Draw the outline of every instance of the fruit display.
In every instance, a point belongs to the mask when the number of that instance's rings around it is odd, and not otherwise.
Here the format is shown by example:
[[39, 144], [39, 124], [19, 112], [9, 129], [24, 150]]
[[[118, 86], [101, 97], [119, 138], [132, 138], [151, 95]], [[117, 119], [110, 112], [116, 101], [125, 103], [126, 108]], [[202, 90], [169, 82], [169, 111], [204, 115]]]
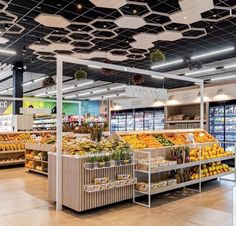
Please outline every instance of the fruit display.
[[0, 163], [4, 163], [16, 161], [24, 160], [24, 157], [22, 156], [18, 157], [13, 157], [0, 159]]
[[158, 135], [154, 136], [156, 135], [153, 136], [158, 140], [158, 142], [164, 146], [173, 146], [174, 145], [173, 142], [171, 142], [164, 134], [162, 135]]
[[122, 139], [129, 144], [132, 148], [133, 149], [142, 149], [146, 148], [146, 145], [144, 141], [143, 140], [139, 140], [137, 136], [138, 135], [126, 135], [122, 136]]
[[25, 163], [25, 167], [28, 168], [32, 169], [33, 167], [33, 162], [34, 161], [30, 160]]
[[191, 149], [190, 154], [190, 161], [199, 161], [201, 155], [201, 160], [205, 160], [215, 158], [223, 157], [233, 155], [234, 153], [229, 151], [225, 151], [219, 144], [215, 143], [212, 145], [208, 145]]
[[33, 159], [33, 151], [26, 153], [25, 156], [26, 159]]
[[9, 151], [20, 150], [24, 150], [25, 148], [25, 147], [24, 143], [0, 143], [0, 152], [3, 151]]
[[137, 149], [152, 148], [157, 148], [162, 146], [158, 140], [153, 136], [150, 134], [138, 134], [136, 135], [126, 135], [122, 136], [123, 140], [127, 142], [133, 149]]
[[186, 134], [184, 133], [174, 133], [172, 136], [168, 134], [167, 135], [167, 136], [171, 141], [173, 144], [178, 145], [183, 145], [189, 143], [188, 141], [187, 143]]
[[211, 163], [202, 165], [201, 169], [201, 173], [200, 171], [199, 173], [199, 166], [194, 167], [190, 173], [190, 176], [191, 180], [196, 180], [200, 178], [200, 173], [202, 178], [211, 176], [220, 174], [231, 171], [232, 169], [226, 164], [219, 162], [215, 162]]
[[212, 142], [216, 141], [214, 137], [204, 131], [194, 131], [193, 133], [194, 135], [195, 143], [203, 143]]

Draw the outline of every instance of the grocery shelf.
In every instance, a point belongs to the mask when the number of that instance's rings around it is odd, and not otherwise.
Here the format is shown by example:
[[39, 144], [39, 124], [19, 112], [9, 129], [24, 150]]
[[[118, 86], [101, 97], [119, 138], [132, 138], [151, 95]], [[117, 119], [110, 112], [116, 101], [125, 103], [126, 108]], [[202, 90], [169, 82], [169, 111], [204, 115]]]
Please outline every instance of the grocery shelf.
[[23, 153], [26, 151], [24, 150], [12, 150], [8, 151], [0, 151], [0, 154], [4, 154], [15, 153]]
[[12, 160], [14, 161], [10, 161], [0, 162], [0, 166], [8, 165], [21, 164], [22, 162], [22, 164], [26, 161], [24, 160]]
[[[231, 170], [231, 171], [220, 174], [214, 175], [209, 177], [205, 177], [200, 179], [194, 180], [189, 181], [177, 184], [168, 186], [158, 189], [154, 191], [151, 191], [150, 195], [159, 194], [168, 191], [173, 190], [184, 187], [196, 184], [207, 181], [215, 179], [219, 177], [221, 177], [229, 175], [235, 173], [235, 170]], [[135, 192], [147, 195], [149, 195], [149, 192], [147, 191], [141, 191], [135, 190]]]
[[29, 170], [27, 171], [30, 171], [42, 174], [44, 175], [48, 175], [48, 173], [43, 171], [30, 168], [26, 168]]
[[[180, 164], [172, 165], [163, 167], [159, 167], [159, 168], [155, 170], [151, 170], [150, 172], [151, 174], [164, 172], [173, 170], [186, 168], [196, 166], [200, 164], [205, 164], [215, 162], [228, 160], [233, 159], [236, 157], [233, 155], [230, 156], [228, 156], [222, 157], [209, 159], [205, 160], [192, 162]], [[147, 173], [149, 173], [149, 171], [142, 170], [136, 169], [135, 170], [136, 172]]]
[[[169, 124], [184, 123], [200, 123], [200, 120], [167, 120], [166, 123]], [[206, 120], [203, 121], [206, 122]]]

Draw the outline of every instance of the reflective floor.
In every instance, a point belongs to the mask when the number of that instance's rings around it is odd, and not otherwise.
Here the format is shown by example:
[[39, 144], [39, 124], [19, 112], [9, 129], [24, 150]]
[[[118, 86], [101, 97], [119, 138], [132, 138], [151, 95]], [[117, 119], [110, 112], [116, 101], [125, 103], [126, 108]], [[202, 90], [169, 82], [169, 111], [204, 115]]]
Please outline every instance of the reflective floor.
[[0, 226], [80, 226], [167, 226], [193, 226], [197, 225], [206, 226], [232, 226], [232, 189], [235, 183], [226, 181], [213, 181], [204, 186], [202, 193], [179, 191], [161, 196], [157, 196], [153, 198], [153, 207], [150, 209], [127, 202], [122, 203], [80, 214], [65, 208], [62, 212], [55, 212], [55, 205], [47, 200], [47, 177], [31, 173], [25, 172], [24, 168], [16, 168], [12, 169], [0, 169]]

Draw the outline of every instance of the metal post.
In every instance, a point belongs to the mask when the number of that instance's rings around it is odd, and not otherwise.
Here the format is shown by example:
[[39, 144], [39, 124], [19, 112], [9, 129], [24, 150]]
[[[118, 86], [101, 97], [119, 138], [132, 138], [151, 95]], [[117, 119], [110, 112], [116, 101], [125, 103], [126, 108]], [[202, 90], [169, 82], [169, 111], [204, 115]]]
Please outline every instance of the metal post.
[[201, 81], [200, 84], [200, 128], [203, 129], [204, 129], [204, 81]]
[[108, 118], [109, 132], [111, 132], [111, 102], [109, 98], [107, 101], [107, 114]]
[[81, 113], [82, 113], [81, 109], [82, 111], [81, 106], [81, 101], [79, 101], [78, 106], [78, 112], [79, 116], [78, 120], [79, 118], [78, 122], [79, 120], [79, 125], [81, 125]]
[[57, 133], [56, 148], [57, 152], [56, 159], [56, 210], [61, 212], [62, 208], [62, 106], [62, 98], [63, 78], [63, 63], [61, 59], [57, 58], [57, 63], [56, 65], [57, 75], [56, 79], [57, 83], [56, 87], [57, 95], [56, 94], [57, 100], [57, 105], [56, 103], [57, 109], [57, 115], [56, 119], [57, 125]]

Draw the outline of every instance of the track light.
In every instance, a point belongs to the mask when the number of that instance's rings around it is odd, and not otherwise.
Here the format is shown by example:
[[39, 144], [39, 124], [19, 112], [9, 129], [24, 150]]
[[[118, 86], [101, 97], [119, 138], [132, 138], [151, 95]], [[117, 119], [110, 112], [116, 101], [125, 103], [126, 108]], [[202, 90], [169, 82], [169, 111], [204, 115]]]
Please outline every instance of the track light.
[[193, 60], [203, 58], [216, 55], [223, 53], [225, 53], [233, 51], [235, 48], [236, 47], [230, 47], [228, 48], [227, 48], [219, 50], [206, 53], [205, 54], [195, 55], [190, 58]]
[[88, 85], [94, 83], [94, 81], [90, 81], [85, 83], [79, 84], [77, 84], [76, 87], [80, 87]]
[[177, 64], [183, 63], [184, 60], [183, 59], [179, 59], [179, 60], [172, 61], [161, 64], [151, 66], [151, 69], [157, 69], [165, 67], [170, 66]]
[[24, 87], [32, 84], [33, 82], [34, 81], [31, 81], [27, 82], [21, 85]]
[[101, 69], [102, 67], [95, 65], [88, 65], [88, 67], [92, 68]]
[[231, 64], [233, 65], [227, 65], [222, 68], [227, 69], [228, 69], [236, 67], [236, 64]]

